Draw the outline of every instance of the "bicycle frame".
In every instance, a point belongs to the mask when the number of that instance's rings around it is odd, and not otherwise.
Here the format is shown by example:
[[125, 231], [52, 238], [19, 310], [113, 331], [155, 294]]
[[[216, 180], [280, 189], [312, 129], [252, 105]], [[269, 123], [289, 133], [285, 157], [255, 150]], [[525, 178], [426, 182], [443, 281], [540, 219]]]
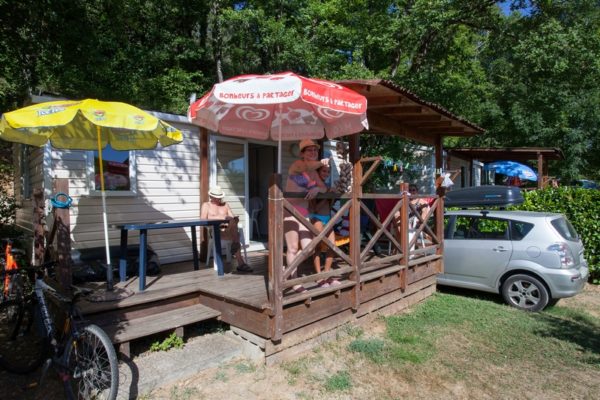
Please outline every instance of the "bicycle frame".
[[[44, 379], [49, 367], [52, 363], [63, 380], [72, 379], [72, 373], [66, 364], [63, 356], [70, 340], [78, 338], [78, 328], [79, 324], [76, 318], [81, 318], [77, 310], [74, 305], [74, 301], [64, 296], [51, 286], [44, 281], [39, 270], [36, 274], [34, 292], [35, 302], [33, 306], [38, 308], [41, 314], [42, 323], [45, 335], [48, 337], [53, 352], [47, 361], [40, 382]], [[61, 303], [68, 304], [69, 309], [64, 311], [66, 316], [61, 334], [57, 335], [57, 330], [55, 326], [54, 319], [51, 315], [46, 294], [50, 295]]]

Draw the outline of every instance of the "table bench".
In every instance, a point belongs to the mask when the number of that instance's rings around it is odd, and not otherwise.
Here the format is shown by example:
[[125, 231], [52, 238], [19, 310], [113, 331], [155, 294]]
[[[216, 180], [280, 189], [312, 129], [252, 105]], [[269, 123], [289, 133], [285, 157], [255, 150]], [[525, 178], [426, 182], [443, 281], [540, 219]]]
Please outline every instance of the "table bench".
[[219, 277], [224, 275], [221, 251], [220, 225], [227, 222], [226, 220], [195, 219], [197, 220], [180, 220], [164, 221], [153, 223], [146, 222], [138, 223], [111, 224], [111, 228], [119, 229], [121, 233], [120, 242], [120, 250], [119, 273], [121, 282], [126, 281], [127, 252], [128, 232], [134, 230], [139, 230], [140, 234], [139, 257], [139, 290], [144, 292], [146, 279], [147, 243], [147, 230], [182, 228], [190, 227], [191, 230], [194, 270], [199, 270], [199, 260], [196, 233], [196, 227], [201, 226], [212, 226], [213, 230], [213, 237], [215, 248], [215, 260]]

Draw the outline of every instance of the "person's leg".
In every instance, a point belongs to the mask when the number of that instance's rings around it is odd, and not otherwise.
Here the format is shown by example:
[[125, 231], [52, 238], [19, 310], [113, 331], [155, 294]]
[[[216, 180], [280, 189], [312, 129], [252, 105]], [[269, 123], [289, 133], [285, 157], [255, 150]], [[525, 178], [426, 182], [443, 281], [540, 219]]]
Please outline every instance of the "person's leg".
[[[330, 271], [333, 263], [333, 258], [334, 254], [332, 250], [328, 247], [327, 247], [325, 264], [324, 267], [324, 271], [326, 272]], [[328, 238], [331, 242], [335, 244], [335, 234], [333, 230], [329, 233]]]
[[[284, 219], [284, 235], [287, 249], [286, 252], [286, 262], [288, 266], [291, 265], [299, 250], [299, 233], [298, 235], [299, 224], [294, 217], [288, 215]], [[291, 276], [296, 277], [297, 275], [295, 270]]]
[[[313, 256], [313, 262], [315, 270], [317, 274], [322, 271], [321, 266], [321, 252], [323, 244], [319, 244], [316, 248], [315, 252]], [[316, 229], [320, 232], [323, 230], [324, 226], [321, 220], [316, 219], [312, 221]], [[323, 287], [328, 287], [329, 285], [326, 279], [322, 279], [317, 282], [318, 286]]]
[[[331, 270], [333, 263], [334, 251], [328, 248], [326, 255], [326, 258], [324, 268], [325, 272], [327, 272]], [[341, 284], [338, 277], [331, 277], [326, 281], [328, 282], [330, 286], [335, 286]], [[329, 240], [331, 240], [334, 244], [335, 242], [335, 234], [332, 230], [329, 235]]]
[[222, 236], [224, 239], [232, 241], [232, 245], [234, 249], [234, 255], [236, 259], [237, 263], [237, 269], [242, 272], [251, 272], [252, 270], [247, 264], [242, 255], [240, 239], [239, 234], [238, 223], [237, 219], [231, 219], [228, 224], [224, 231], [222, 232]]
[[[320, 251], [320, 246], [317, 246], [317, 248], [313, 257], [313, 262], [316, 274], [321, 272]], [[313, 220], [313, 223], [316, 229], [320, 232], [323, 230], [323, 223], [319, 220]]]

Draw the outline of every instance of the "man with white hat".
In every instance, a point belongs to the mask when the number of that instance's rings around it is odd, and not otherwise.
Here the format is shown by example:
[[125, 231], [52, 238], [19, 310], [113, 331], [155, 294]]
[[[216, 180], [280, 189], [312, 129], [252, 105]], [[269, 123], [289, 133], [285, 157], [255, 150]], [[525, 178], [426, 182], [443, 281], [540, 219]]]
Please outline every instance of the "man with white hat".
[[234, 215], [229, 205], [223, 201], [225, 194], [220, 186], [212, 186], [208, 193], [209, 197], [209, 201], [203, 204], [201, 210], [201, 219], [212, 219], [227, 220], [228, 222], [221, 227], [221, 235], [222, 239], [232, 241], [232, 255], [236, 256], [237, 264], [237, 271], [241, 273], [251, 273], [253, 271], [242, 257], [240, 241], [238, 230], [238, 226], [239, 218]]

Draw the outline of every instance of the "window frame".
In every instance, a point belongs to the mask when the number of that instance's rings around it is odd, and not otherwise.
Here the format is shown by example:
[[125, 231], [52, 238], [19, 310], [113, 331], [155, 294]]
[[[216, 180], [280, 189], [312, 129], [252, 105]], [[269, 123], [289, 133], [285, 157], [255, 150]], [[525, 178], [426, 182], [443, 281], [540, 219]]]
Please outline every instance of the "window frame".
[[[135, 150], [128, 150], [129, 154], [129, 174], [130, 190], [105, 190], [105, 195], [108, 197], [130, 197], [137, 196], [137, 161], [136, 163], [137, 153]], [[86, 151], [86, 167], [88, 187], [88, 192], [90, 196], [101, 196], [103, 191], [95, 189], [94, 152], [98, 150]]]
[[33, 189], [31, 186], [31, 172], [29, 166], [29, 161], [31, 154], [31, 146], [23, 144], [19, 144], [19, 170], [20, 174], [19, 178], [20, 182], [20, 195], [22, 200], [31, 200], [33, 191]]

